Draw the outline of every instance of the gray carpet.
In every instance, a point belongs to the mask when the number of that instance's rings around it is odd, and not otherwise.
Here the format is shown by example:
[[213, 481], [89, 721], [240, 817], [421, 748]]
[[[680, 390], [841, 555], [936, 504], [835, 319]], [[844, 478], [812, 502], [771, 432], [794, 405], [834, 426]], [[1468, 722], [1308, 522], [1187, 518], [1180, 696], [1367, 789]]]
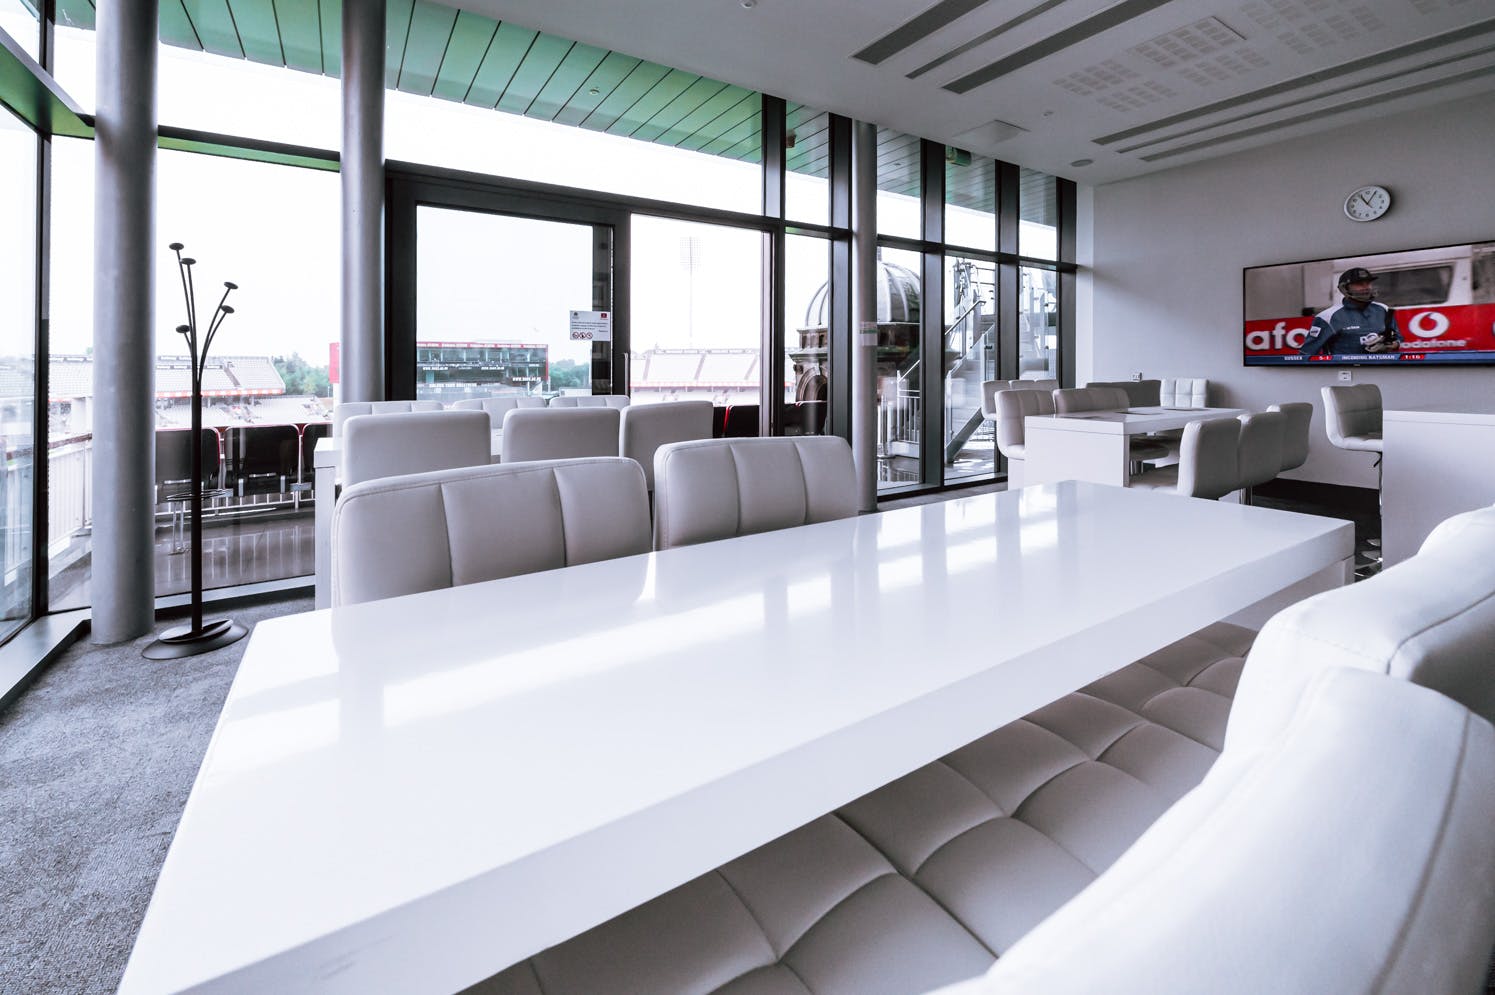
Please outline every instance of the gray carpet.
[[[76, 643], [0, 716], [0, 957], [0, 991], [8, 995], [107, 993], [116, 989], [170, 841], [247, 640], [186, 661], [150, 662], [139, 655], [148, 638], [112, 648]], [[311, 610], [310, 596], [216, 612], [247, 625], [275, 616]]]

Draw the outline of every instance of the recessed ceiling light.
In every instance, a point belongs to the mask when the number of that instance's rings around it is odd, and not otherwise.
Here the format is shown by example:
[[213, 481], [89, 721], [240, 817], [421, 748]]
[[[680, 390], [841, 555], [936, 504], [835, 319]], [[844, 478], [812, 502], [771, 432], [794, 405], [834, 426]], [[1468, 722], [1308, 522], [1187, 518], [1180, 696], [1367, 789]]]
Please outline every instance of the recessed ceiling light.
[[600, 93], [600, 89], [597, 87], [591, 87], [588, 91], [589, 95], [597, 95]]
[[1093, 164], [1094, 160], [1087, 158], [1082, 158], [1072, 161], [1070, 164], [1071, 167], [1085, 167]]
[[751, 9], [757, 6], [757, 0], [740, 0], [740, 6], [744, 9]]
[[1054, 116], [1055, 111], [1047, 110], [1043, 112], [1042, 116], [1046, 118]]

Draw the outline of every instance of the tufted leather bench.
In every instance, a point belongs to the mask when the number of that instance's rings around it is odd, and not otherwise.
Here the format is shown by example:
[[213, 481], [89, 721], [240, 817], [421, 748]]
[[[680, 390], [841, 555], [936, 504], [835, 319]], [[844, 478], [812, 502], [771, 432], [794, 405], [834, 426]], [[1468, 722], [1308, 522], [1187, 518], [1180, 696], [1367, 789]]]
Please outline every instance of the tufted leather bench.
[[855, 802], [470, 989], [484, 995], [562, 995], [566, 993], [825, 993], [918, 992], [975, 976], [1027, 931], [1084, 888], [1210, 769], [1222, 745], [1232, 695], [1254, 633], [1222, 622], [1171, 645]]
[[469, 989], [485, 995], [639, 992], [732, 994], [922, 992], [955, 982], [950, 995], [1041, 992], [1472, 991], [1484, 972], [1495, 922], [1495, 664], [1495, 507], [1450, 519], [1430, 536], [1419, 556], [1370, 580], [1313, 597], [1273, 617], [1242, 664], [1253, 634], [1229, 625], [1213, 625], [708, 874]]

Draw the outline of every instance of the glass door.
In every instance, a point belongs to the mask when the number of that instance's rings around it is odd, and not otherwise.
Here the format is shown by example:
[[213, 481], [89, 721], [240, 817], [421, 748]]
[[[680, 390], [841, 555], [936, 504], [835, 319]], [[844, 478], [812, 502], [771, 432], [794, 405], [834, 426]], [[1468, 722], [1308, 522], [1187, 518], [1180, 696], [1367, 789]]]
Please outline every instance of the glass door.
[[534, 397], [611, 392], [612, 385], [612, 226], [574, 222], [423, 204], [416, 208], [415, 325], [415, 398], [445, 402], [496, 396]]

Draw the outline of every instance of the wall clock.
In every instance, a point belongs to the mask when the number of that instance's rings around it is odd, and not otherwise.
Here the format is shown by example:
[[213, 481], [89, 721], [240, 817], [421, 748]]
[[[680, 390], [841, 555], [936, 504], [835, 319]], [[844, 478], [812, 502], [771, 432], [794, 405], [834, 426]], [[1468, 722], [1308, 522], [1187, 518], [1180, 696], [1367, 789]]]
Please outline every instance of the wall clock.
[[1367, 185], [1357, 189], [1348, 195], [1344, 203], [1344, 213], [1351, 221], [1366, 222], [1378, 219], [1388, 211], [1391, 205], [1391, 194], [1385, 187], [1374, 185]]

